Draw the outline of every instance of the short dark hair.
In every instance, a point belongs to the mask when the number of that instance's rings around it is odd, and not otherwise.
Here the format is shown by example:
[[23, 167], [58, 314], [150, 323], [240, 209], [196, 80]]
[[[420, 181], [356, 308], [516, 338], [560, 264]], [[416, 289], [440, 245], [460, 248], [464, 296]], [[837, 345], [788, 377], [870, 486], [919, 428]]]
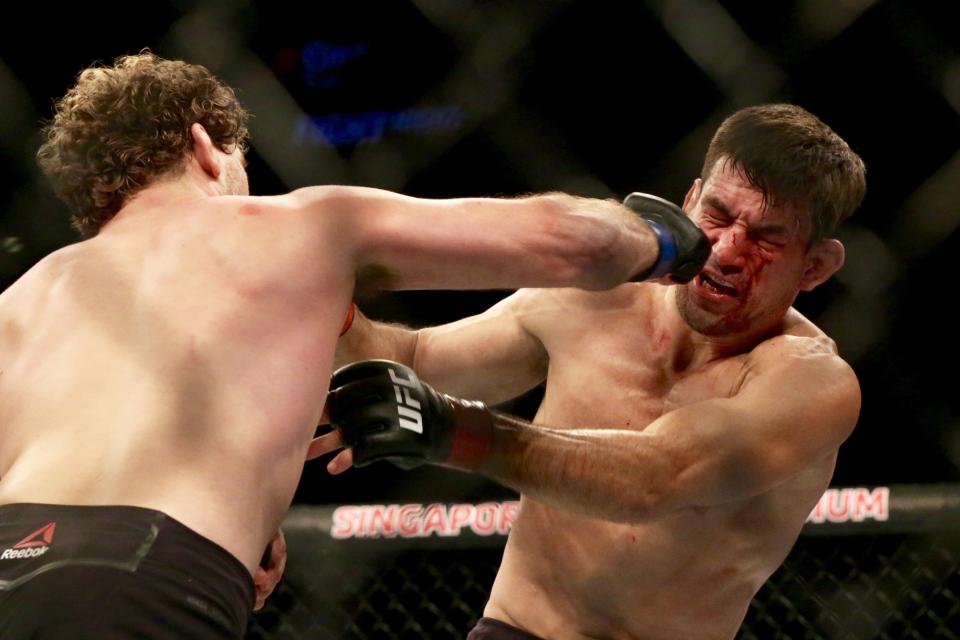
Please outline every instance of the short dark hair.
[[829, 237], [840, 223], [851, 215], [862, 202], [866, 187], [864, 162], [842, 138], [815, 116], [799, 106], [787, 104], [771, 104], [744, 108], [734, 113], [720, 125], [709, 146], [700, 176], [705, 182], [719, 160], [729, 161], [734, 169], [742, 171], [748, 182], [762, 192], [765, 204], [798, 204], [809, 213], [812, 226], [810, 243]]
[[146, 50], [139, 54], [118, 57], [111, 68], [98, 64], [81, 71], [75, 85], [56, 103], [54, 117], [43, 129], [43, 142], [38, 152], [38, 163], [52, 184], [54, 191], [71, 209], [73, 226], [85, 234], [95, 234], [130, 198], [157, 177], [183, 170], [185, 152], [192, 147], [191, 124], [200, 122], [214, 143], [225, 152], [237, 147], [246, 151], [248, 113], [240, 105], [233, 90], [216, 78], [204, 67], [180, 61], [163, 59]]

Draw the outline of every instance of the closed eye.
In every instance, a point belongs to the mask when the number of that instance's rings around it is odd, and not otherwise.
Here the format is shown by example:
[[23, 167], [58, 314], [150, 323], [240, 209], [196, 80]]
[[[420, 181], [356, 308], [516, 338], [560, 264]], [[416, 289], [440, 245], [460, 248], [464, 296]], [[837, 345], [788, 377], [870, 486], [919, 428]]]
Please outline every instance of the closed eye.
[[701, 225], [708, 222], [710, 226], [719, 227], [729, 226], [732, 222], [732, 218], [724, 212], [708, 207], [703, 210], [701, 217]]
[[776, 248], [780, 248], [784, 247], [786, 243], [783, 239], [779, 238], [774, 238], [761, 236], [756, 240], [761, 244], [771, 247]]

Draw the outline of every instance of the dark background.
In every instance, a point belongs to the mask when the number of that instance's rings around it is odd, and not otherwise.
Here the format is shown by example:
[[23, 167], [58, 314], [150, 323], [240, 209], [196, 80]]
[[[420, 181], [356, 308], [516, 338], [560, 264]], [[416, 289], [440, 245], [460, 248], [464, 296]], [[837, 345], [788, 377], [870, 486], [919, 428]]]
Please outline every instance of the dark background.
[[[848, 141], [868, 165], [868, 194], [864, 205], [839, 235], [848, 248], [848, 264], [830, 283], [798, 299], [798, 307], [834, 337], [859, 376], [865, 397], [859, 427], [842, 449], [834, 484], [928, 483], [960, 480], [960, 422], [957, 417], [954, 258], [960, 249], [960, 47], [956, 3], [883, 0], [740, 2], [694, 0], [619, 2], [572, 0], [550, 2], [403, 0], [310, 3], [170, 0], [166, 2], [77, 4], [57, 11], [40, 3], [18, 7], [0, 27], [0, 279], [4, 288], [45, 254], [77, 239], [34, 166], [38, 126], [84, 66], [149, 47], [159, 54], [204, 64], [233, 86], [255, 117], [251, 124], [250, 180], [252, 193], [271, 194], [310, 184], [363, 184], [426, 197], [505, 195], [556, 189], [587, 196], [622, 198], [630, 190], [650, 191], [679, 202], [699, 169], [711, 133], [726, 115], [744, 105], [777, 101], [795, 102], [814, 112]], [[307, 466], [297, 502], [372, 501], [394, 498], [469, 499], [507, 493], [484, 480], [435, 468], [403, 473], [384, 464], [330, 479], [316, 462]], [[447, 321], [483, 310], [506, 293], [418, 292], [378, 296], [361, 306], [371, 316], [419, 326]], [[529, 418], [537, 400], [536, 392], [508, 407]]]

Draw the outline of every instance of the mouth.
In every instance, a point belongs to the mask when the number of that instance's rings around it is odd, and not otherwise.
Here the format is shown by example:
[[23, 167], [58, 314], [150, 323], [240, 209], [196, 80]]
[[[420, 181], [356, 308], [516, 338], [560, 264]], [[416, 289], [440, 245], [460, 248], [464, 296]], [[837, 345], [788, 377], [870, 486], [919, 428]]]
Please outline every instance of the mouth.
[[696, 279], [697, 284], [702, 288], [717, 294], [733, 297], [737, 297], [739, 293], [736, 287], [704, 272], [701, 272]]

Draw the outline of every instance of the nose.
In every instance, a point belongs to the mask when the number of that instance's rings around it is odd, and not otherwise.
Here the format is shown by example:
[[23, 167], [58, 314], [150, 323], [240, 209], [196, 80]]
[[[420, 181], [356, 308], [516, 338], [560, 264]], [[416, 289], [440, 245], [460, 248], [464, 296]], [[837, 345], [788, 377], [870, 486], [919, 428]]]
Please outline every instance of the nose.
[[708, 236], [712, 244], [712, 256], [715, 263], [725, 272], [735, 272], [743, 268], [745, 264], [748, 241], [744, 230], [735, 225], [714, 230]]

